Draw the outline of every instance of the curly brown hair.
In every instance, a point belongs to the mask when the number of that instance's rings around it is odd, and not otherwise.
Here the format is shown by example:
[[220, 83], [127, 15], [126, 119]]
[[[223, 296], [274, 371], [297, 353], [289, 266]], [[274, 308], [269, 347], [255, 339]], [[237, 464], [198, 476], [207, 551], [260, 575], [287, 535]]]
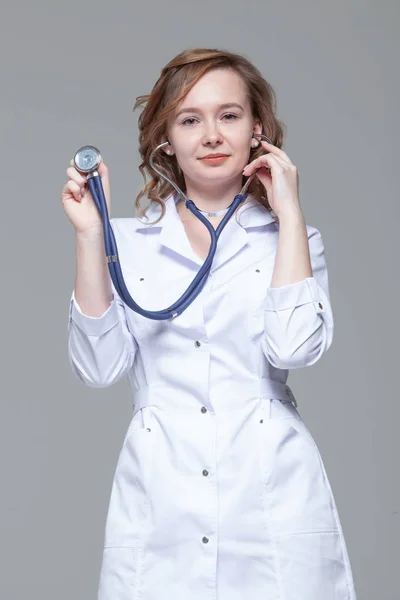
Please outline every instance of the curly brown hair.
[[[135, 207], [140, 216], [145, 216], [146, 212], [139, 203], [143, 195], [161, 206], [161, 215], [157, 221], [163, 218], [166, 209], [164, 199], [172, 193], [173, 187], [152, 169], [149, 160], [152, 150], [161, 143], [162, 137], [167, 135], [167, 119], [175, 110], [184, 97], [204, 74], [213, 69], [220, 68], [233, 69], [241, 76], [246, 86], [253, 117], [259, 119], [262, 124], [262, 133], [268, 136], [274, 145], [281, 149], [286, 125], [276, 117], [276, 96], [272, 87], [263, 77], [258, 69], [244, 56], [226, 51], [215, 49], [197, 49], [184, 50], [170, 61], [163, 69], [150, 94], [138, 96], [133, 109], [144, 106], [138, 120], [139, 132], [139, 150], [142, 160], [139, 168], [144, 180], [144, 187], [135, 199]], [[175, 156], [167, 156], [164, 152], [160, 152], [156, 164], [185, 192], [185, 180]], [[265, 190], [258, 178], [254, 178], [247, 191], [269, 210], [271, 210]], [[253, 159], [264, 153], [262, 145], [253, 151]], [[146, 170], [150, 176], [150, 181], [146, 183]], [[246, 181], [243, 176], [243, 186]]]

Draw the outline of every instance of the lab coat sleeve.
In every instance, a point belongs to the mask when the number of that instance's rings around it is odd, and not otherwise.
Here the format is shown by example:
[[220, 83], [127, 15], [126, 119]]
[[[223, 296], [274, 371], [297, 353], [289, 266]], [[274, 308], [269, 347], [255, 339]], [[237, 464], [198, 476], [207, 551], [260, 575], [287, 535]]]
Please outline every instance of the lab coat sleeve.
[[128, 328], [125, 307], [112, 284], [114, 298], [110, 306], [100, 317], [92, 317], [84, 314], [77, 302], [73, 290], [70, 302], [68, 332], [68, 356], [73, 371], [83, 383], [91, 387], [108, 387], [123, 377], [133, 365], [134, 359], [138, 346], [136, 340]]
[[280, 369], [295, 369], [310, 366], [316, 363], [324, 352], [328, 350], [333, 340], [334, 322], [330, 299], [327, 267], [323, 242], [320, 232], [315, 227], [307, 226], [310, 255], [313, 276], [295, 283], [276, 288], [268, 288], [267, 292], [264, 315], [265, 329], [262, 341], [262, 348], [265, 356], [272, 365]]

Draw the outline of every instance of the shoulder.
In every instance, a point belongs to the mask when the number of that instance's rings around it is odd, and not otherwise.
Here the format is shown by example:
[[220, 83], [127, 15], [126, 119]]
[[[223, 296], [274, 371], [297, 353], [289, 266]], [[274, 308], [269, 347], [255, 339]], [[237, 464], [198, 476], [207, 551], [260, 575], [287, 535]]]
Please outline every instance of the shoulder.
[[146, 226], [147, 221], [142, 220], [138, 217], [113, 217], [110, 219], [110, 223], [114, 232], [123, 235], [124, 233], [128, 233], [131, 235], [133, 231], [135, 231]]
[[113, 217], [110, 219], [110, 223], [114, 231], [115, 230], [122, 231], [122, 230], [131, 228], [135, 228], [137, 224], [139, 221], [137, 217]]
[[[307, 235], [309, 243], [315, 245], [315, 244], [322, 243], [322, 236], [320, 230], [314, 226], [307, 224], [306, 223], [306, 227]], [[276, 226], [276, 231], [279, 232], [279, 223], [277, 223]]]
[[320, 230], [312, 225], [306, 224], [306, 228], [309, 240], [311, 238], [320, 237], [321, 235]]
[[[109, 220], [114, 230], [120, 232], [118, 233], [146, 230], [154, 226], [156, 227], [161, 225], [162, 218], [162, 210], [161, 205], [157, 202], [154, 201], [149, 203], [144, 209], [144, 216], [122, 217], [114, 217]], [[171, 208], [173, 200], [173, 196], [169, 196], [164, 202], [166, 208], [165, 213]], [[154, 225], [156, 221], [158, 225]]]
[[321, 231], [315, 227], [310, 225], [306, 225], [306, 227], [310, 249], [316, 251], [321, 250], [323, 251], [324, 246]]
[[324, 243], [321, 232], [319, 229], [313, 226], [307, 225], [308, 242], [309, 244], [310, 258], [313, 269], [314, 272], [319, 268], [326, 268], [326, 253]]
[[115, 238], [116, 242], [119, 247], [122, 245], [132, 247], [133, 244], [135, 246], [143, 240], [143, 236], [139, 235], [140, 233], [141, 221], [136, 217], [111, 217], [110, 222]]

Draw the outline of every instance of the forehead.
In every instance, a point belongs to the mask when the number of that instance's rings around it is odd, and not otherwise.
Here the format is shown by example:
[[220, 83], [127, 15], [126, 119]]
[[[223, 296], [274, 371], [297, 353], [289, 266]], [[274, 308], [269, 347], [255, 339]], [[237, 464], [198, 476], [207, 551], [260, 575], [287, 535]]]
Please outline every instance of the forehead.
[[241, 76], [235, 71], [231, 69], [213, 69], [203, 75], [183, 99], [179, 105], [178, 110], [187, 106], [213, 105], [215, 103], [239, 102], [245, 105], [247, 98], [247, 88]]

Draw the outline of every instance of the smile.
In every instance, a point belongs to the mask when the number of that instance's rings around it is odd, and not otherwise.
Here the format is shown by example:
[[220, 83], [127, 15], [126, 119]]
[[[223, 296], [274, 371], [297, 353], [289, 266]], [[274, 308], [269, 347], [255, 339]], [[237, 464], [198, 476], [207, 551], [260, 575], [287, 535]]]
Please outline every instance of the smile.
[[214, 156], [210, 156], [199, 159], [203, 161], [203, 162], [210, 163], [220, 163], [226, 160], [226, 159], [230, 157], [227, 155], [218, 155]]

